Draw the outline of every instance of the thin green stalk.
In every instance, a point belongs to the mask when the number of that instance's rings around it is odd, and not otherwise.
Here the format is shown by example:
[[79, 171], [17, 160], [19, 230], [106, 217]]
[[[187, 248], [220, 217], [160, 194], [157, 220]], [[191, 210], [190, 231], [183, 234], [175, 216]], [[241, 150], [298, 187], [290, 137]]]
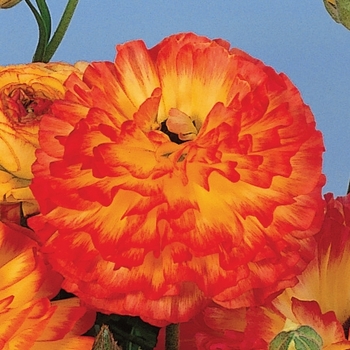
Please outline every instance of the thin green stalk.
[[60, 21], [54, 34], [52, 38], [48, 44], [47, 44], [43, 59], [43, 62], [49, 62], [52, 57], [57, 49], [63, 38], [69, 25], [79, 0], [69, 0]]
[[50, 12], [45, 0], [36, 0], [37, 5], [45, 26], [48, 40], [51, 36], [51, 17]]
[[31, 0], [25, 0], [25, 1], [29, 7], [33, 14], [37, 22], [39, 31], [39, 38], [36, 50], [33, 57], [32, 61], [35, 62], [42, 61], [44, 56], [45, 50], [49, 37], [48, 38], [46, 27], [44, 21], [41, 16], [40, 14], [30, 1]]
[[179, 348], [179, 324], [171, 324], [167, 326], [166, 327], [165, 347], [165, 350], [178, 350]]

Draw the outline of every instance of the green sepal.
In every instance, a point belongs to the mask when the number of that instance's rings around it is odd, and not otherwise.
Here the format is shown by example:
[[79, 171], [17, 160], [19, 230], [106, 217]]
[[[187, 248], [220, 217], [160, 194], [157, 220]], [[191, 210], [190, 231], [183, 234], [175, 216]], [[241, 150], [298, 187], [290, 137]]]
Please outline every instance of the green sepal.
[[302, 326], [297, 329], [289, 332], [283, 331], [278, 334], [271, 342], [269, 346], [269, 350], [288, 350], [292, 346], [298, 350], [321, 350], [323, 345], [323, 341], [319, 334], [310, 326]]
[[104, 325], [103, 324], [100, 330], [100, 331], [96, 337], [93, 345], [92, 350], [120, 350], [120, 347], [118, 347], [113, 337], [113, 335], [109, 330], [108, 326]]
[[153, 350], [157, 343], [157, 339], [159, 331], [159, 327], [153, 326], [143, 321], [138, 317], [115, 315], [106, 315], [98, 313], [96, 323], [101, 325], [104, 324], [109, 326], [109, 329], [112, 333], [114, 338], [118, 343], [119, 346], [124, 350], [138, 350], [142, 347], [142, 350]]

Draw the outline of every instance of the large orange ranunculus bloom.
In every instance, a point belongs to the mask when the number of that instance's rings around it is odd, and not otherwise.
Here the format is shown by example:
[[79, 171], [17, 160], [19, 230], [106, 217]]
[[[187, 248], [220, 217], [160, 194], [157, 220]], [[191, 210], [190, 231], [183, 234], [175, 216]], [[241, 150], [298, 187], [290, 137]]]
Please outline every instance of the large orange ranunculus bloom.
[[58, 292], [62, 282], [62, 276], [52, 270], [39, 253], [37, 243], [30, 239], [27, 234], [27, 229], [10, 227], [0, 222], [0, 349], [57, 350], [65, 349], [78, 350], [90, 349], [93, 343], [93, 338], [80, 336], [93, 325], [95, 317], [94, 312], [88, 311], [85, 306], [80, 305], [80, 301], [76, 298], [49, 302]]
[[316, 300], [320, 306], [322, 312], [334, 311], [338, 319], [349, 332], [350, 321], [350, 282], [348, 275], [350, 268], [350, 194], [344, 197], [335, 198], [329, 193], [325, 195], [327, 206], [325, 219], [320, 232], [315, 237], [317, 241], [317, 248], [316, 255], [307, 268], [298, 279], [300, 282], [292, 288], [287, 288], [273, 303], [282, 312], [288, 315], [289, 300], [293, 297], [303, 300]]
[[321, 133], [315, 129], [315, 122], [311, 111], [303, 102], [299, 93], [285, 75], [277, 73], [259, 61], [219, 40], [215, 41], [189, 33], [170, 36], [150, 50], [141, 40], [119, 45], [115, 62], [94, 62], [86, 69], [83, 79], [73, 75], [66, 82], [67, 91], [64, 100], [53, 103], [51, 116], [45, 116], [40, 123], [40, 149], [33, 167], [34, 179], [31, 187], [39, 203], [42, 214], [31, 219], [30, 226], [35, 229], [51, 262], [65, 277], [64, 287], [101, 311], [122, 314], [139, 315], [145, 320], [158, 325], [189, 320], [210, 298], [231, 308], [260, 303], [281, 289], [296, 283], [295, 276], [303, 270], [313, 253], [311, 236], [318, 230], [323, 213], [321, 190], [324, 180], [321, 172], [323, 145]]
[[63, 84], [71, 72], [81, 74], [86, 65], [82, 62], [74, 66], [64, 63], [38, 63], [4, 66], [0, 66], [0, 191], [0, 205], [16, 202], [24, 202], [22, 210], [24, 215], [32, 214], [38, 211], [37, 205], [28, 186], [32, 178], [31, 166], [35, 159], [35, 150], [38, 146], [38, 124], [43, 114], [48, 112], [53, 100], [63, 97], [66, 89]]

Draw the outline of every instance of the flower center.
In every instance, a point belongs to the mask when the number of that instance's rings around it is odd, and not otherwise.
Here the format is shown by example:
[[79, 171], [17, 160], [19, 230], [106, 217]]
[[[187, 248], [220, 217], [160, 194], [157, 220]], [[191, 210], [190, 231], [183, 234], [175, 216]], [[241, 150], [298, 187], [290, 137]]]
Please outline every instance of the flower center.
[[161, 131], [167, 134], [172, 142], [180, 144], [184, 142], [193, 140], [197, 136], [198, 132], [194, 121], [192, 121], [191, 117], [179, 110], [175, 108], [171, 108], [169, 112], [169, 117], [165, 121], [161, 123]]
[[27, 125], [37, 123], [40, 119], [43, 114], [47, 113], [53, 101], [43, 96], [39, 96], [40, 94], [30, 87], [25, 85], [20, 85], [9, 91], [10, 92], [3, 91], [1, 95], [1, 99], [3, 104], [5, 113], [12, 123], [23, 125], [23, 124]]

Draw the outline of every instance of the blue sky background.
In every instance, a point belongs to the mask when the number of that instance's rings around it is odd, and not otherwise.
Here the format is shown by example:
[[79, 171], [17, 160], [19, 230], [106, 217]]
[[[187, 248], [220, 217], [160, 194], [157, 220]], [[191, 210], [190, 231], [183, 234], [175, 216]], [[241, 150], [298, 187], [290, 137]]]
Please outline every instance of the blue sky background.
[[[318, 129], [323, 132], [326, 148], [324, 159], [324, 172], [328, 179], [323, 192], [332, 192], [336, 195], [345, 195], [349, 179], [350, 167], [350, 31], [333, 21], [324, 8], [322, 0], [247, 0], [243, 1], [227, 0], [109, 0], [93, 1], [81, 0], [66, 36], [53, 59], [73, 63], [78, 60], [114, 60], [116, 44], [135, 39], [143, 39], [148, 46], [153, 46], [166, 36], [179, 32], [190, 31], [213, 38], [220, 37], [229, 41], [232, 46], [240, 48], [269, 65], [279, 72], [286, 73], [302, 93], [304, 100], [311, 108], [315, 116]], [[37, 42], [37, 25], [26, 3], [23, 0], [20, 4], [9, 10], [0, 10], [0, 65], [23, 63], [30, 62]], [[55, 26], [66, 4], [66, 0], [47, 0], [53, 16]]]

